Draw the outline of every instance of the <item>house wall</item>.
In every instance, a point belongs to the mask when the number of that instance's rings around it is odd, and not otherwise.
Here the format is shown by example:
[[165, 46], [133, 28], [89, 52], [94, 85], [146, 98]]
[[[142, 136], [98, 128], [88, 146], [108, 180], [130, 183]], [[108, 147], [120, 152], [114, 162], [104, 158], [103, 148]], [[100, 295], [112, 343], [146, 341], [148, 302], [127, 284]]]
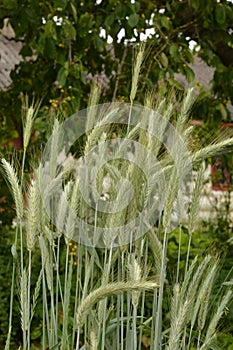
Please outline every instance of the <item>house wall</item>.
[[199, 209], [200, 207], [199, 218], [201, 220], [209, 220], [217, 218], [217, 214], [221, 214], [224, 216], [226, 212], [227, 205], [229, 205], [229, 212], [230, 218], [233, 224], [233, 191], [230, 192], [222, 190], [214, 190], [212, 186], [211, 175], [211, 166], [209, 165], [205, 173], [205, 183], [202, 192]]

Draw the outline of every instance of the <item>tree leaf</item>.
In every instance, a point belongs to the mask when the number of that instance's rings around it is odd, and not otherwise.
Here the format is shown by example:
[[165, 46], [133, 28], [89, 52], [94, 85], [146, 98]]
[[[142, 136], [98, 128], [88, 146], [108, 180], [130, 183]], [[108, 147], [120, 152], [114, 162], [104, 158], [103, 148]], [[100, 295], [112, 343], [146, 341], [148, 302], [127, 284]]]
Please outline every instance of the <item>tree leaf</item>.
[[54, 7], [57, 8], [62, 8], [64, 10], [67, 5], [67, 0], [56, 0], [54, 4]]
[[126, 6], [123, 4], [118, 4], [115, 11], [116, 15], [120, 18], [124, 18], [127, 14], [127, 6]]
[[105, 23], [105, 25], [110, 27], [114, 22], [115, 18], [115, 16], [113, 12], [111, 15], [107, 16], [104, 23]]
[[221, 114], [223, 120], [227, 120], [227, 115], [228, 115], [227, 111], [225, 107], [221, 102], [218, 107], [219, 110]]
[[171, 45], [169, 48], [169, 52], [171, 56], [171, 57], [178, 58], [179, 56], [179, 51], [177, 46], [175, 45]]
[[46, 36], [49, 37], [54, 38], [52, 39], [57, 40], [56, 27], [56, 25], [54, 21], [52, 20], [48, 20], [45, 25], [44, 27], [44, 31]]
[[73, 3], [71, 1], [70, 3], [71, 11], [74, 19], [75, 21], [76, 24], [78, 20], [77, 17], [77, 10]]
[[135, 13], [131, 15], [130, 15], [128, 20], [129, 26], [133, 28], [134, 27], [138, 24], [139, 20], [139, 15]]
[[104, 48], [104, 44], [102, 39], [99, 37], [95, 37], [93, 41], [94, 45], [98, 51], [102, 52]]
[[163, 16], [161, 18], [161, 23], [164, 28], [169, 29], [170, 29], [170, 20], [167, 18], [169, 17]]
[[169, 61], [165, 53], [163, 51], [160, 56], [160, 59], [162, 64], [166, 69], [168, 67], [169, 63]]
[[61, 65], [65, 65], [63, 64], [65, 63], [67, 54], [66, 55], [66, 50], [62, 50], [61, 49], [57, 50], [56, 58], [56, 62]]
[[76, 40], [76, 31], [71, 22], [66, 19], [64, 19], [62, 26], [64, 33], [66, 38], [73, 40]]
[[64, 86], [66, 82], [67, 77], [69, 72], [65, 67], [61, 67], [59, 71], [58, 70], [57, 80], [61, 86]]
[[181, 91], [184, 91], [184, 88], [181, 83], [180, 83], [176, 80], [172, 78], [170, 79], [169, 80], [169, 81], [171, 84], [172, 85], [176, 88]]
[[41, 53], [41, 55], [44, 51], [45, 44], [46, 40], [46, 36], [45, 33], [41, 33], [39, 38], [37, 47], [36, 51], [37, 53]]
[[158, 89], [158, 94], [159, 96], [163, 96], [167, 93], [168, 89], [167, 83], [164, 81], [160, 83]]
[[190, 67], [186, 65], [185, 68], [185, 72], [188, 82], [190, 83], [195, 79], [195, 75], [193, 71]]
[[57, 58], [56, 57], [56, 51], [57, 53], [55, 43], [53, 39], [49, 37], [47, 37], [45, 43], [44, 50], [44, 54], [50, 58], [53, 59]]
[[191, 2], [191, 6], [196, 10], [198, 10], [200, 6], [200, 4], [199, 0], [192, 0]]
[[215, 12], [215, 18], [218, 24], [223, 25], [225, 23], [226, 19], [226, 14], [225, 7], [221, 4], [220, 4], [216, 7]]

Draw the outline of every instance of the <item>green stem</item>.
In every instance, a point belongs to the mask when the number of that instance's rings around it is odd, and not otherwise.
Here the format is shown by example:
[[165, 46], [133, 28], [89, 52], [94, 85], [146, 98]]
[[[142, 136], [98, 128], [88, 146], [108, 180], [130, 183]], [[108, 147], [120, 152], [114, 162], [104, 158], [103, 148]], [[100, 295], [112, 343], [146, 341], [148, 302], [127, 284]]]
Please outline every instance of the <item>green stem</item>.
[[163, 246], [162, 257], [160, 280], [159, 286], [160, 285], [159, 293], [157, 310], [156, 317], [155, 329], [154, 342], [154, 350], [160, 350], [161, 348], [161, 344], [162, 324], [162, 309], [164, 290], [164, 284], [166, 272], [166, 268], [167, 238], [167, 229], [166, 227], [164, 234]]
[[28, 326], [28, 332], [27, 330], [28, 336], [27, 338], [28, 350], [30, 350], [30, 322], [31, 324], [30, 317], [30, 310], [31, 312], [30, 305], [31, 305], [30, 302], [31, 297], [30, 296], [31, 274], [31, 266], [32, 254], [31, 250], [29, 250], [29, 254], [28, 271], [28, 303], [28, 318], [27, 322]]
[[135, 304], [133, 307], [133, 349], [136, 350], [137, 350], [137, 328], [136, 324], [137, 318], [137, 307]]
[[68, 273], [69, 255], [69, 242], [67, 242], [66, 251], [66, 255], [65, 272], [64, 291], [64, 299], [63, 318], [62, 336], [61, 345], [61, 350], [62, 350], [66, 349], [67, 343], [67, 339], [68, 335], [67, 330], [67, 310], [65, 309], [68, 305], [68, 292], [69, 294], [68, 287]]
[[[102, 334], [102, 344], [101, 349], [104, 350], [105, 348], [105, 342], [106, 324], [106, 317], [107, 303], [107, 299], [105, 299], [104, 302], [104, 312], [103, 317]], [[107, 263], [107, 266], [106, 278], [104, 282], [104, 284], [107, 284], [109, 281], [110, 270], [111, 266], [112, 256], [112, 244], [110, 250], [109, 254], [108, 263], [107, 262], [107, 252], [107, 248], [105, 248], [105, 265]]]
[[189, 238], [187, 252], [186, 258], [185, 271], [185, 277], [187, 274], [189, 262], [190, 251], [191, 245], [192, 236], [193, 235], [189, 234]]
[[179, 240], [178, 251], [177, 266], [176, 282], [177, 284], [179, 280], [179, 272], [180, 264], [181, 248], [181, 242], [182, 232], [181, 225], [179, 225]]

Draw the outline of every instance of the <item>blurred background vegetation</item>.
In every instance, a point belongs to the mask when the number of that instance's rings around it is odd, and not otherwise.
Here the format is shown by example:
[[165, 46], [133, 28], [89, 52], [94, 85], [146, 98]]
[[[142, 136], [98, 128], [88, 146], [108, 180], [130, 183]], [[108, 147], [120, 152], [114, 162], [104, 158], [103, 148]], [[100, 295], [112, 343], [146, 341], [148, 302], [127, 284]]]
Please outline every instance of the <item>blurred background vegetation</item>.
[[[217, 130], [221, 122], [232, 122], [233, 88], [233, 41], [232, 37], [233, 19], [233, 2], [225, 0], [158, 0], [154, 1], [144, 0], [96, 0], [54, 0], [50, 1], [18, 0], [0, 0], [0, 28], [8, 28], [13, 34], [6, 37], [4, 30], [0, 36], [9, 42], [19, 42], [20, 61], [10, 72], [11, 83], [1, 89], [0, 94], [0, 153], [11, 158], [17, 143], [19, 157], [22, 150], [22, 107], [25, 95], [31, 100], [41, 100], [40, 109], [34, 125], [31, 150], [40, 149], [48, 136], [54, 114], [61, 111], [66, 117], [87, 106], [91, 85], [94, 80], [102, 84], [101, 102], [108, 102], [114, 100], [128, 101], [131, 84], [132, 65], [135, 55], [135, 47], [142, 39], [148, 42], [137, 95], [137, 102], [142, 103], [146, 90], [153, 91], [155, 97], [166, 95], [173, 87], [181, 96], [186, 86], [194, 85], [199, 96], [193, 111], [193, 118], [201, 120], [204, 124], [198, 137], [208, 137], [210, 131]], [[7, 332], [7, 307], [9, 300], [11, 277], [11, 246], [13, 241], [12, 226], [14, 212], [11, 208], [9, 191], [0, 177], [0, 297], [1, 301], [0, 314], [0, 347], [4, 344]], [[203, 254], [212, 241], [227, 257], [223, 270], [225, 277], [233, 264], [232, 248], [228, 241], [233, 233], [227, 215], [223, 221], [221, 216], [216, 223], [206, 223], [204, 236], [199, 234], [194, 235], [193, 254]], [[211, 68], [212, 75], [207, 74], [207, 84], [203, 84], [195, 74], [194, 66], [197, 59], [205, 67], [203, 75]], [[225, 349], [233, 349], [232, 327], [229, 322], [225, 333], [220, 338]], [[170, 241], [170, 256], [176, 256], [177, 238], [175, 232]], [[3, 62], [1, 56], [0, 65], [0, 73], [7, 61]], [[16, 307], [15, 314], [15, 322], [20, 326]], [[233, 315], [231, 309], [228, 314], [232, 325]], [[39, 325], [35, 325], [34, 333], [36, 338]], [[18, 330], [14, 328], [16, 339]]]
[[[52, 1], [12, 0], [2, 0], [0, 6], [0, 29], [4, 23], [12, 25], [15, 36], [10, 39], [21, 43], [20, 53], [22, 60], [11, 72], [12, 84], [4, 91], [0, 91], [0, 121], [1, 125], [0, 138], [2, 144], [16, 136], [20, 137], [22, 94], [27, 94], [30, 98], [42, 99], [40, 118], [36, 122], [37, 131], [46, 132], [49, 121], [49, 111], [61, 109], [70, 115], [79, 109], [86, 108], [91, 81], [95, 79], [103, 83], [102, 100], [109, 101], [128, 98], [132, 72], [132, 63], [135, 53], [135, 45], [145, 39], [148, 44], [137, 102], [142, 102], [143, 95], [139, 92], [153, 89], [157, 95], [164, 95], [171, 86], [181, 91], [183, 87], [177, 78], [177, 73], [185, 77], [188, 84], [195, 82], [201, 93], [201, 101], [195, 114], [195, 118], [214, 122], [222, 120], [229, 121], [232, 117], [228, 108], [233, 102], [232, 80], [233, 76], [233, 41], [232, 37], [233, 5], [231, 1], [223, 0], [191, 0], [125, 1], [121, 0], [101, 1], [56, 0]], [[194, 60], [194, 56], [201, 58], [206, 65], [213, 68], [213, 75], [207, 90], [195, 79], [195, 75], [190, 65]]]

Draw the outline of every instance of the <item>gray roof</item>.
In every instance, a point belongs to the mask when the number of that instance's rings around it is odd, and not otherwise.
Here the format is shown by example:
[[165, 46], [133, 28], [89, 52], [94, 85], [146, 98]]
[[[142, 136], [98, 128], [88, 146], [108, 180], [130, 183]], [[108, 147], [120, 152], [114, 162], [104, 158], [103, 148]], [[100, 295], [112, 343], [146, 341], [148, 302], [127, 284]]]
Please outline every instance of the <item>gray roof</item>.
[[[210, 83], [213, 78], [214, 72], [214, 68], [211, 67], [206, 64], [200, 57], [196, 56], [194, 56], [194, 62], [188, 66], [194, 71], [195, 75], [195, 82], [199, 82], [205, 89], [210, 89], [211, 85]], [[175, 74], [175, 79], [177, 79], [183, 86], [187, 87], [188, 83], [184, 75], [179, 74]]]
[[[192, 64], [189, 65], [192, 70], [194, 71], [195, 75], [194, 83], [197, 82], [207, 90], [211, 88], [211, 81], [213, 78], [215, 69], [214, 68], [207, 65], [200, 57], [196, 56], [194, 56], [194, 60]], [[175, 74], [175, 79], [180, 82], [183, 86], [187, 88], [189, 84], [187, 81], [185, 76], [181, 74]], [[231, 115], [231, 119], [233, 120], [233, 106], [228, 104], [227, 108], [229, 111]], [[193, 85], [193, 82], [190, 84]]]
[[18, 64], [22, 59], [20, 55], [19, 54], [20, 48], [21, 50], [22, 44], [19, 42], [15, 42], [14, 40], [10, 40], [6, 38], [2, 35], [0, 35], [0, 90], [4, 90], [8, 87], [9, 87], [11, 83], [10, 72], [12, 71], [16, 64]]
[[3, 28], [0, 32], [0, 90], [4, 90], [8, 88], [9, 87], [11, 83], [10, 72], [14, 69], [15, 65], [19, 63], [22, 59], [22, 58], [19, 54], [22, 44], [21, 42], [16, 42], [14, 39], [14, 33], [11, 27], [5, 22], [5, 26]]

